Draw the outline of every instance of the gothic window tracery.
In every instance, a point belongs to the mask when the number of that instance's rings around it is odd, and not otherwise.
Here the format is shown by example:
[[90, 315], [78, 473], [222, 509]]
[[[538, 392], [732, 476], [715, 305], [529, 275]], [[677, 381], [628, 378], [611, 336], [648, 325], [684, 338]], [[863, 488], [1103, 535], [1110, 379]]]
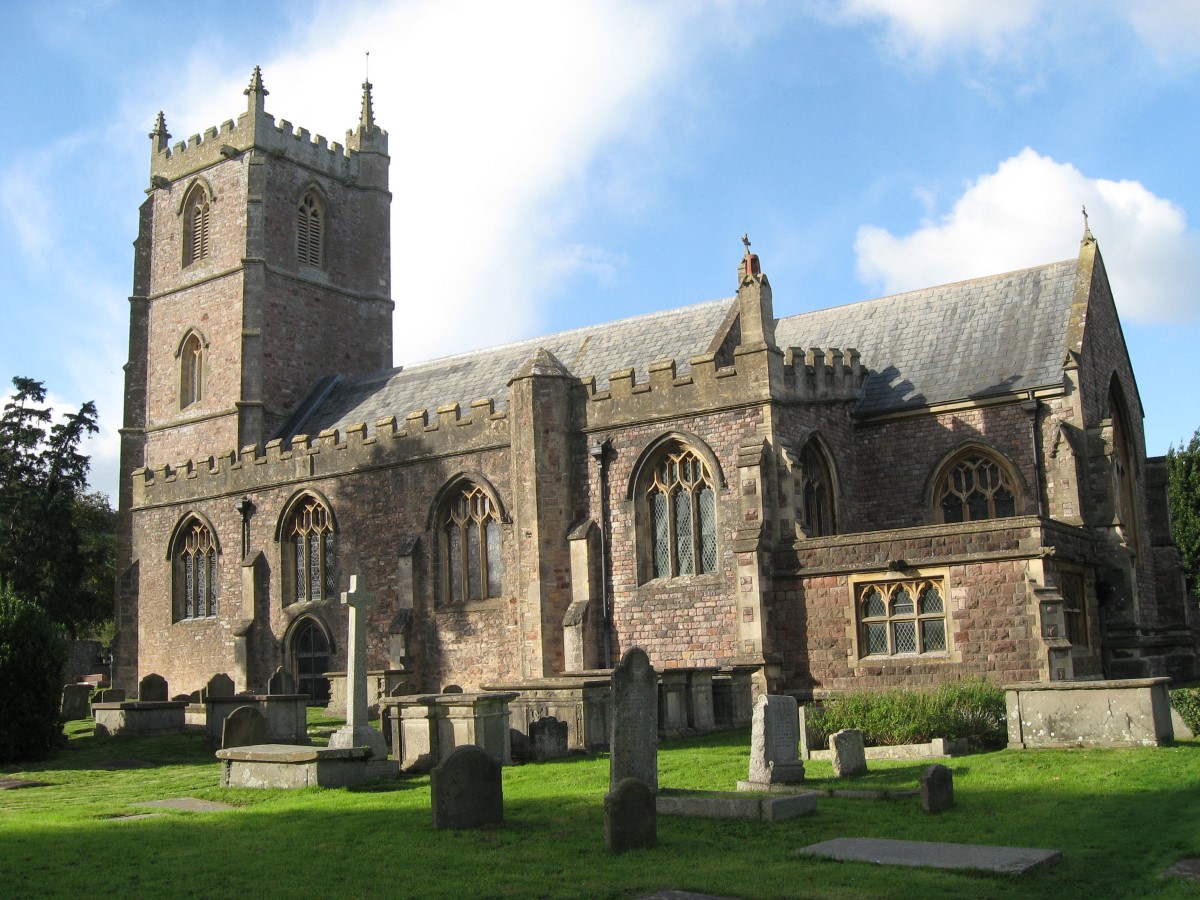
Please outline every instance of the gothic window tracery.
[[174, 576], [176, 619], [208, 618], [217, 615], [217, 546], [210, 528], [194, 516], [177, 532], [172, 557]]
[[795, 485], [801, 528], [808, 537], [819, 537], [837, 534], [836, 514], [831, 469], [824, 453], [816, 440], [809, 440], [801, 453], [795, 481]]
[[941, 654], [948, 650], [947, 640], [944, 579], [939, 576], [915, 579], [866, 581], [856, 585], [855, 591], [859, 622], [861, 656], [899, 656]]
[[337, 595], [336, 538], [332, 517], [327, 507], [316, 497], [304, 497], [296, 505], [287, 522], [285, 533], [285, 562], [291, 583], [291, 590], [284, 595], [292, 602], [309, 602], [334, 599]]
[[935, 495], [943, 523], [956, 523], [1008, 517], [1017, 515], [1016, 496], [1012, 479], [1006, 467], [993, 457], [980, 451], [973, 451], [963, 456], [949, 467], [943, 475]]
[[324, 204], [316, 191], [310, 190], [304, 194], [297, 208], [297, 257], [300, 264], [320, 268], [323, 261], [323, 249], [325, 214]]
[[441, 522], [443, 596], [451, 603], [498, 598], [502, 595], [503, 568], [500, 517], [490, 497], [482, 487], [467, 482], [446, 502]]
[[716, 505], [712, 479], [702, 458], [693, 449], [674, 442], [664, 449], [648, 469], [644, 492], [645, 512], [648, 517], [650, 557], [649, 573], [651, 578], [670, 578], [715, 572], [717, 567]]
[[183, 209], [184, 219], [184, 250], [183, 265], [189, 266], [207, 257], [210, 250], [210, 232], [211, 198], [203, 185], [196, 183], [190, 190], [185, 200]]

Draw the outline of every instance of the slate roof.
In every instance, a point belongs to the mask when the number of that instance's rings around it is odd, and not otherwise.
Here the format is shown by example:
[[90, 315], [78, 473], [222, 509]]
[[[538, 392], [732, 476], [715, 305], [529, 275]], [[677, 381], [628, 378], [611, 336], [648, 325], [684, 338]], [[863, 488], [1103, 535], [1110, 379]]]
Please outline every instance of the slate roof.
[[[1061, 366], [1077, 263], [1076, 259], [1005, 274], [966, 281], [780, 318], [775, 331], [779, 346], [856, 348], [870, 371], [863, 402], [855, 412], [863, 415], [1062, 383]], [[458, 402], [465, 409], [474, 400], [490, 398], [503, 409], [509, 379], [540, 349], [548, 350], [576, 377], [596, 376], [598, 389], [605, 389], [610, 371], [633, 367], [637, 381], [645, 381], [651, 362], [673, 358], [679, 375], [690, 371], [689, 359], [706, 352], [735, 300], [729, 298], [582, 328], [336, 382], [310, 412], [294, 418], [285, 431], [312, 435], [365, 421], [370, 429], [379, 419], [394, 415], [401, 420], [410, 412]]]
[[870, 371], [863, 402], [855, 409], [858, 416], [1061, 384], [1067, 328], [1078, 261], [1074, 259], [1038, 267], [889, 296], [873, 300], [786, 317], [777, 321], [776, 336], [779, 346], [856, 348]]

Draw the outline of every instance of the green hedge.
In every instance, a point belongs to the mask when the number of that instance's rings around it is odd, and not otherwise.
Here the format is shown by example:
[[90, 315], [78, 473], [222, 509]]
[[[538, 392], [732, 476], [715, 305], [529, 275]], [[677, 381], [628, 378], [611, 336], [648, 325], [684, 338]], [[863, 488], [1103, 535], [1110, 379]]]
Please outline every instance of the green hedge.
[[1004, 692], [983, 679], [973, 679], [943, 684], [928, 690], [898, 689], [840, 693], [828, 697], [821, 706], [810, 706], [806, 717], [809, 748], [819, 749], [827, 746], [829, 734], [852, 727], [862, 731], [866, 746], [926, 743], [936, 738], [955, 740], [966, 739], [975, 749], [1002, 746], [1006, 740], [1006, 713]]
[[42, 608], [19, 598], [5, 585], [0, 585], [0, 686], [0, 764], [42, 759], [64, 740], [60, 708], [66, 652], [63, 636]]
[[1200, 687], [1186, 687], [1184, 688], [1177, 688], [1170, 691], [1171, 704], [1179, 714], [1183, 721], [1194, 734], [1200, 735]]

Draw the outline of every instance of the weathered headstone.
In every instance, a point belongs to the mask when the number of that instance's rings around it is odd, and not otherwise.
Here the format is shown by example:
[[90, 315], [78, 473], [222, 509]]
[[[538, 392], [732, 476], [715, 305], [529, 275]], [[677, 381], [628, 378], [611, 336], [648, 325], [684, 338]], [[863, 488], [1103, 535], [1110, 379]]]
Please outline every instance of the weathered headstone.
[[126, 699], [126, 690], [118, 688], [107, 688], [96, 692], [92, 699], [92, 704], [119, 702], [124, 702]]
[[551, 716], [545, 716], [530, 723], [528, 734], [528, 755], [538, 761], [566, 757], [568, 753], [568, 723]]
[[623, 780], [632, 777], [644, 782], [653, 790], [657, 790], [657, 704], [658, 696], [657, 675], [645, 651], [638, 646], [627, 650], [611, 677], [612, 715], [610, 726], [610, 791]]
[[377, 759], [387, 759], [388, 749], [383, 734], [368, 723], [366, 629], [367, 610], [375, 599], [358, 587], [358, 575], [351, 575], [349, 591], [341, 593], [341, 603], [348, 608], [347, 671], [346, 686], [346, 725], [336, 731], [330, 738], [328, 747], [343, 749], [369, 747]]
[[621, 780], [604, 798], [605, 843], [610, 853], [619, 854], [632, 849], [655, 846], [657, 839], [656, 791], [639, 778], [628, 777]]
[[161, 676], [155, 673], [150, 673], [141, 679], [139, 683], [138, 696], [139, 702], [166, 702], [169, 698], [167, 681]]
[[920, 777], [921, 802], [923, 810], [928, 813], [941, 813], [954, 807], [953, 784], [953, 771], [942, 764], [934, 764], [927, 767]]
[[295, 694], [296, 692], [295, 678], [281, 666], [273, 673], [268, 682], [267, 693], [269, 696]]
[[799, 733], [798, 702], [792, 696], [763, 695], [755, 705], [752, 720], [752, 738], [748, 780], [753, 784], [762, 785], [803, 782], [805, 771], [803, 762], [798, 758]]
[[267, 721], [261, 711], [251, 706], [241, 706], [232, 711], [224, 720], [222, 730], [221, 749], [255, 745], [267, 743], [268, 733]]
[[92, 686], [87, 683], [64, 684], [61, 703], [61, 713], [65, 720], [70, 721], [87, 718], [91, 715], [90, 706], [90, 701]]
[[235, 695], [235, 685], [232, 679], [226, 673], [220, 673], [211, 677], [207, 684], [205, 692], [205, 697], [215, 699], [231, 697]]
[[454, 684], [450, 684], [443, 687], [442, 692], [444, 694], [461, 694], [465, 692], [460, 685]]
[[431, 772], [431, 802], [433, 825], [439, 830], [472, 828], [490, 824], [500, 824], [503, 820], [502, 765], [479, 747], [467, 744], [455, 748], [440, 765], [434, 767]]
[[855, 777], [866, 773], [867, 769], [864, 743], [862, 732], [856, 729], [844, 729], [829, 735], [829, 741], [834, 777]]

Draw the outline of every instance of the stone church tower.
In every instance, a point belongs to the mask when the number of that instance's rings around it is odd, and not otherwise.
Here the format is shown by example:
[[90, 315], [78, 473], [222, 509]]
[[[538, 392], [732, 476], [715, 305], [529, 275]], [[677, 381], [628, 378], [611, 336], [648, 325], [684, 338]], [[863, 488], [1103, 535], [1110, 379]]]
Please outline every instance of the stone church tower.
[[164, 114], [159, 113], [151, 138], [151, 182], [141, 209], [135, 257], [120, 471], [118, 571], [125, 573], [120, 582], [117, 665], [137, 664], [137, 574], [131, 565], [131, 472], [210, 456], [215, 449], [265, 445], [283, 429], [289, 416], [316, 401], [334, 380], [392, 367], [392, 301], [390, 297], [390, 211], [388, 134], [375, 124], [370, 83], [364, 83], [360, 119], [343, 146], [276, 119], [265, 110], [266, 88], [257, 66], [246, 89], [247, 109], [236, 118], [171, 147]]

